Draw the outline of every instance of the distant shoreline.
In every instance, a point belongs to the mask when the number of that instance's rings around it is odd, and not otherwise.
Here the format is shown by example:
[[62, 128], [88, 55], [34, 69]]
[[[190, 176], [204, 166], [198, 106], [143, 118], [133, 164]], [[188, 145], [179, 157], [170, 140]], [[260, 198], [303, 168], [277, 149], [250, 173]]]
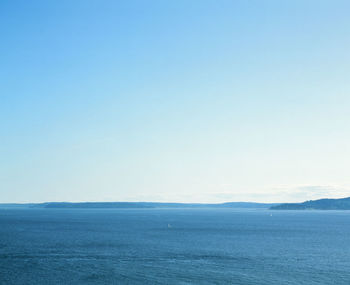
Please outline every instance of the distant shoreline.
[[154, 202], [56, 202], [34, 203], [0, 203], [0, 208], [35, 208], [66, 209], [130, 209], [137, 208], [141, 209], [150, 208], [242, 208], [280, 210], [350, 210], [350, 197], [346, 198], [334, 199], [323, 199], [306, 201], [301, 203], [267, 203], [245, 202], [206, 203], [176, 203]]
[[243, 202], [210, 203], [174, 203], [152, 202], [47, 202], [45, 203], [0, 203], [0, 208], [43, 208], [54, 208], [77, 209], [94, 209], [129, 208], [194, 208], [256, 208], [267, 209], [273, 206], [279, 205], [276, 203], [265, 203]]
[[271, 210], [350, 210], [350, 197], [346, 198], [336, 199], [323, 199], [306, 201], [301, 203], [287, 203], [276, 205], [270, 207]]

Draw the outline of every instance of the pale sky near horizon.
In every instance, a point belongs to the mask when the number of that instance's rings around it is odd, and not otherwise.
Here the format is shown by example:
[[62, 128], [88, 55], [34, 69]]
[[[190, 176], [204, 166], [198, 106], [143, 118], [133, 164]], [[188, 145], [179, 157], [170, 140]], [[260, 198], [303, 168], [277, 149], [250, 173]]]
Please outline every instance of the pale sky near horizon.
[[0, 1], [0, 202], [87, 201], [132, 201], [221, 202], [226, 201], [295, 202], [326, 197], [350, 197], [350, 85], [350, 30], [350, 1], [319, 1], [314, 0], [264, 1], [182, 0], [168, 1], [15, 1]]

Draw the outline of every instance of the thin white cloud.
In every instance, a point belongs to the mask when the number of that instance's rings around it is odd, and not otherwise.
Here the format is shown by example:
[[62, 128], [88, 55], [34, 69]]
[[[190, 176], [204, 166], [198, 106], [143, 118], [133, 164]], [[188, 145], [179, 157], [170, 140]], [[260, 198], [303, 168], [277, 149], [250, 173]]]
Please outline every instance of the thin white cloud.
[[[350, 187], [346, 185], [335, 185], [330, 184], [326, 185], [321, 185], [303, 184], [301, 185], [282, 185], [268, 188], [258, 191], [243, 191], [239, 189], [235, 190], [217, 191], [219, 192], [202, 194], [200, 197], [207, 201], [219, 202], [232, 201], [268, 202], [302, 202], [308, 200], [312, 200], [324, 198], [341, 198], [350, 196]], [[223, 190], [222, 188], [218, 187], [219, 190]]]

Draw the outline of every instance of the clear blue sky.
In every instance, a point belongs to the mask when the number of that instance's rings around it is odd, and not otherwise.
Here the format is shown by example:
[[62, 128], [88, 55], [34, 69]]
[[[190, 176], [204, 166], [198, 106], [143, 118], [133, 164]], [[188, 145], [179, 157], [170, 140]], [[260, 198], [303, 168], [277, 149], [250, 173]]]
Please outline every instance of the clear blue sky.
[[350, 1], [284, 1], [185, 0], [167, 1], [0, 1], [0, 202], [83, 201], [180, 201], [184, 202], [257, 201], [300, 201], [313, 198], [350, 196], [350, 52]]

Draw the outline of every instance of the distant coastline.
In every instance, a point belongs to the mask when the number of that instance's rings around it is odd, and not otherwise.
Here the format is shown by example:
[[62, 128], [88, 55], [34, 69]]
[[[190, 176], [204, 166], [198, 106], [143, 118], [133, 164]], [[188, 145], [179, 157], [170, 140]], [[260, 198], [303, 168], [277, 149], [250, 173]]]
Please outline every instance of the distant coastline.
[[300, 203], [267, 203], [245, 202], [206, 203], [176, 203], [154, 202], [56, 202], [34, 203], [0, 203], [0, 208], [32, 208], [63, 209], [107, 209], [118, 208], [122, 209], [142, 208], [236, 208], [282, 210], [350, 210], [350, 197], [347, 198], [310, 200]]
[[94, 209], [103, 208], [256, 208], [267, 209], [273, 206], [279, 205], [276, 203], [265, 203], [243, 202], [230, 202], [214, 204], [208, 203], [173, 203], [151, 202], [79, 202], [75, 203], [71, 202], [48, 202], [46, 203], [37, 203], [19, 204], [13, 203], [5, 204], [7, 203], [0, 204], [0, 207], [13, 208], [68, 208], [73, 209], [96, 208]]
[[271, 210], [350, 210], [350, 197], [346, 198], [336, 199], [323, 199], [306, 201], [301, 203], [287, 203], [276, 205], [270, 207]]

